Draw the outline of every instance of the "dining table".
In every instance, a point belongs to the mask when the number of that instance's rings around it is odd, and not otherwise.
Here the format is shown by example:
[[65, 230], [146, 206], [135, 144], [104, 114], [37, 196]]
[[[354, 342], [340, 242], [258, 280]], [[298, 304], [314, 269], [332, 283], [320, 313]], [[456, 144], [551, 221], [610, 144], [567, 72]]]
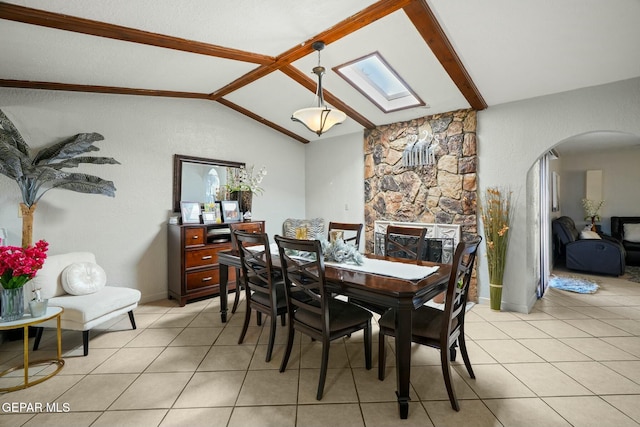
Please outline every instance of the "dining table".
[[[412, 324], [412, 312], [446, 289], [451, 270], [451, 265], [425, 261], [419, 261], [394, 258], [371, 254], [364, 255], [370, 260], [379, 260], [427, 267], [431, 267], [432, 273], [425, 277], [412, 279], [397, 277], [380, 273], [353, 269], [349, 264], [325, 263], [325, 275], [328, 287], [333, 292], [380, 306], [388, 307], [395, 310], [395, 333], [397, 397], [400, 419], [407, 419], [409, 406]], [[227, 321], [227, 298], [228, 268], [241, 268], [239, 254], [233, 250], [218, 252], [220, 287], [220, 306], [222, 323]], [[275, 268], [280, 267], [279, 258], [272, 249], [272, 262]]]

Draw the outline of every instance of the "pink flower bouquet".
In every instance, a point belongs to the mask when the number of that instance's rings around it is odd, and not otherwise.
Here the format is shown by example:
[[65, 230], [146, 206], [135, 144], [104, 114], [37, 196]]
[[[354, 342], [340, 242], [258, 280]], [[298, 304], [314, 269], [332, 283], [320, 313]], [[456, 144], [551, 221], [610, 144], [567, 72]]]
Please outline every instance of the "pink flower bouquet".
[[41, 240], [34, 245], [26, 248], [11, 246], [0, 246], [0, 283], [4, 289], [15, 289], [23, 287], [28, 281], [35, 277], [37, 271], [42, 268], [46, 257], [46, 252], [48, 248], [48, 242]]

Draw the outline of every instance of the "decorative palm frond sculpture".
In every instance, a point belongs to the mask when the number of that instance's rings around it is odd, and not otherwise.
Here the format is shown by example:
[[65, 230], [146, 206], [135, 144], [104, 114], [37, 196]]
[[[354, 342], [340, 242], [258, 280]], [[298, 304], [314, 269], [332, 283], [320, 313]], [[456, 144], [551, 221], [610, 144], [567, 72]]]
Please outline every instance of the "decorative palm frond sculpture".
[[78, 167], [81, 163], [92, 164], [120, 164], [115, 159], [107, 157], [81, 156], [86, 153], [100, 150], [93, 143], [103, 140], [103, 136], [97, 133], [81, 133], [68, 138], [49, 147], [43, 148], [31, 157], [30, 148], [9, 118], [0, 109], [0, 173], [16, 181], [20, 189], [23, 201], [21, 208], [23, 219], [22, 247], [26, 247], [32, 243], [32, 231], [33, 213], [38, 202], [45, 193], [54, 188], [63, 189], [84, 193], [104, 195], [114, 197], [116, 189], [112, 181], [108, 181], [93, 175], [63, 171], [62, 169]]

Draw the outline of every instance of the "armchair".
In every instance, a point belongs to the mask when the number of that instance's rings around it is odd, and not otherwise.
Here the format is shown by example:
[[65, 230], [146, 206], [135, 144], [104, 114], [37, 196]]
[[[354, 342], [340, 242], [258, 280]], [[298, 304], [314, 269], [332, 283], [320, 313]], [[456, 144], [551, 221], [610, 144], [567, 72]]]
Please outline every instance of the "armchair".
[[[622, 244], [626, 252], [626, 263], [630, 265], [640, 266], [640, 241], [637, 230], [640, 228], [640, 217], [625, 217], [611, 216], [611, 230], [612, 236], [622, 242]], [[635, 237], [631, 235], [635, 233]]]
[[558, 255], [565, 258], [566, 268], [585, 272], [617, 276], [624, 274], [625, 268], [625, 250], [620, 242], [610, 236], [596, 235], [591, 238], [583, 237], [576, 227], [574, 222], [570, 217], [562, 216], [552, 221], [552, 228], [558, 244]]

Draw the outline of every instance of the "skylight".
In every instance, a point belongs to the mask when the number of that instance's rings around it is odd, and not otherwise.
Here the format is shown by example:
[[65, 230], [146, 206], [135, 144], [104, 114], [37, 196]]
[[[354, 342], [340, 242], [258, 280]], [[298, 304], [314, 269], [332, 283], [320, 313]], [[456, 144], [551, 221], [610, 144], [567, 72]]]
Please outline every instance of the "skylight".
[[364, 57], [336, 67], [334, 71], [360, 92], [385, 113], [423, 105], [425, 104], [387, 63], [377, 51]]

